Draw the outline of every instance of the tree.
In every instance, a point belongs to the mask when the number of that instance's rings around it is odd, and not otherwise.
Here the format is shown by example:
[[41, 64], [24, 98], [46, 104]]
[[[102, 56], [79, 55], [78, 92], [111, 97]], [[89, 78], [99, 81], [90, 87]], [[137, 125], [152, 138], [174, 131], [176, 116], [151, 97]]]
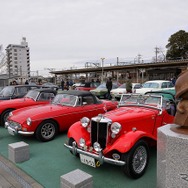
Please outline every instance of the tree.
[[177, 32], [170, 36], [169, 40], [167, 41], [170, 42], [166, 45], [167, 51], [166, 58], [169, 59], [187, 59], [188, 57], [188, 32], [183, 31], [185, 30], [181, 30]]

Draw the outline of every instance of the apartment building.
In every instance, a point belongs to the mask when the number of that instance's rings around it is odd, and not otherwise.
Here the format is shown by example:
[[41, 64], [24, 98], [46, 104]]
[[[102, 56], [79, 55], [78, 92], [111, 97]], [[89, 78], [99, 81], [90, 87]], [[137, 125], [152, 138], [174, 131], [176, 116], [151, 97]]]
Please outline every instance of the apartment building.
[[7, 71], [9, 78], [10, 81], [15, 80], [20, 84], [24, 84], [26, 80], [30, 79], [30, 53], [28, 45], [28, 42], [27, 42], [25, 37], [23, 37], [21, 41], [21, 44], [9, 44], [6, 49], [7, 63]]

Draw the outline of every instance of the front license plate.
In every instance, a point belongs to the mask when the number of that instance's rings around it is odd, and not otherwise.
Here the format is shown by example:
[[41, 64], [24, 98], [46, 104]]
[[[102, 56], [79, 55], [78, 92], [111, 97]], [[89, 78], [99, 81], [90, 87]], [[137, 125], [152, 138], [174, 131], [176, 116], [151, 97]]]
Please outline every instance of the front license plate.
[[91, 157], [81, 154], [80, 155], [80, 161], [85, 164], [86, 164], [95, 168], [96, 167], [95, 163], [95, 159]]
[[12, 129], [8, 128], [9, 135], [10, 134], [14, 136], [15, 134], [15, 133]]

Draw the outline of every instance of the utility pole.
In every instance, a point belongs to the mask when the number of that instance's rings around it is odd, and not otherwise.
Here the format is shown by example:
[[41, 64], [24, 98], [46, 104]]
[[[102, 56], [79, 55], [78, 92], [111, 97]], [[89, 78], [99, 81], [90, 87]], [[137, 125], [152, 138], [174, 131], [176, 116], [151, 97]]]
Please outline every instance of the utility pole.
[[101, 83], [103, 83], [103, 75], [104, 69], [103, 71], [104, 67], [104, 59], [106, 58], [101, 58], [102, 62], [102, 70]]
[[[117, 69], [117, 84], [119, 80], [119, 71]], [[119, 58], [117, 56], [117, 67], [119, 64]]]
[[139, 54], [138, 55], [138, 62], [140, 65], [141, 56], [143, 55]]
[[157, 62], [158, 61], [157, 56], [159, 52], [159, 49], [156, 45], [155, 49], [156, 61]]

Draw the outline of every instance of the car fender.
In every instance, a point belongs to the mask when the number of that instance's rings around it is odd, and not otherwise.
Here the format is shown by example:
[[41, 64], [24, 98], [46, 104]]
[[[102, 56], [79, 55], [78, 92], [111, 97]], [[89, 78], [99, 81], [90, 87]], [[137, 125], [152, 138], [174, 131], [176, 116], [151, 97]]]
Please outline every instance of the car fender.
[[87, 128], [82, 127], [81, 123], [80, 122], [79, 120], [78, 122], [77, 122], [72, 125], [71, 126], [69, 129], [67, 134], [68, 138], [73, 138], [78, 144], [81, 137], [82, 138], [83, 138], [88, 141], [89, 139], [90, 141], [90, 135], [88, 131], [87, 132]]
[[155, 140], [157, 139], [152, 136], [153, 135], [147, 134], [148, 133], [141, 131], [139, 131], [135, 130], [137, 131], [132, 131], [124, 134], [122, 135], [118, 138], [117, 139], [111, 146], [106, 148], [105, 151], [105, 152], [109, 152], [115, 150], [119, 151], [121, 153], [125, 153], [129, 151], [135, 144], [139, 140], [143, 138], [144, 140], [144, 138], [148, 140], [149, 139]]

